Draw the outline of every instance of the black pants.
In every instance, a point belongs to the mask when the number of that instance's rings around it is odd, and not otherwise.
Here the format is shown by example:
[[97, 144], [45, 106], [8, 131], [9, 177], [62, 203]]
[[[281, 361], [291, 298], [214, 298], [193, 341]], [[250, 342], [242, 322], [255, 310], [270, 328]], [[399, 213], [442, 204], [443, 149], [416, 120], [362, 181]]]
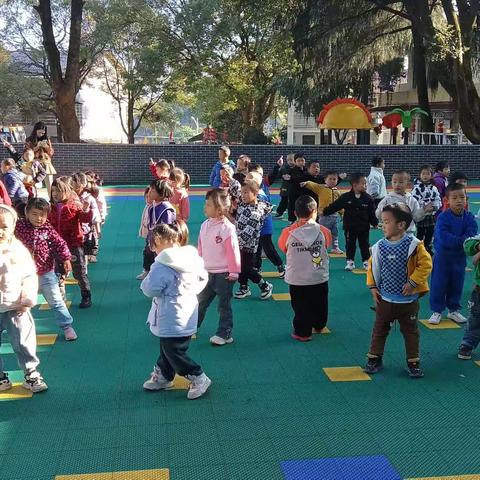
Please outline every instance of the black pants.
[[288, 221], [293, 222], [297, 221], [296, 220], [295, 207], [295, 203], [301, 194], [300, 193], [295, 191], [293, 192], [289, 191], [288, 202]]
[[288, 194], [284, 194], [286, 195], [281, 196], [279, 205], [277, 206], [276, 213], [280, 215], [281, 214], [282, 214], [287, 210], [289, 202], [288, 199]]
[[321, 330], [326, 326], [328, 318], [328, 281], [320, 284], [304, 286], [300, 286], [290, 285], [291, 306], [294, 311], [293, 328], [296, 335], [303, 337], [307, 337], [311, 336], [313, 328]]
[[423, 240], [426, 249], [431, 256], [432, 254], [432, 241], [434, 233], [435, 225], [428, 226], [424, 227], [420, 226], [417, 225], [417, 235], [416, 235], [419, 240]]
[[262, 277], [254, 267], [254, 260], [255, 254], [251, 252], [240, 250], [241, 260], [241, 272], [239, 276], [239, 282], [242, 287], [248, 285], [248, 280], [251, 280], [253, 283], [258, 284], [262, 282]]
[[87, 273], [86, 261], [84, 251], [82, 247], [70, 247], [70, 251], [72, 256], [71, 260], [73, 277], [77, 280], [82, 294], [86, 293], [90, 293], [90, 285]]
[[379, 204], [383, 199], [384, 198], [376, 198], [378, 199], [374, 199], [375, 210], [376, 208], [377, 210], [377, 208]]
[[150, 249], [148, 241], [148, 239], [145, 247], [143, 251], [143, 269], [146, 271], [150, 271], [150, 269], [155, 260], [156, 254]]
[[163, 376], [169, 381], [173, 380], [176, 373], [180, 376], [192, 375], [197, 376], [203, 374], [203, 369], [186, 354], [192, 337], [188, 336], [186, 337], [164, 337], [160, 338], [160, 356], [158, 357], [157, 364]]
[[346, 249], [346, 259], [354, 261], [355, 259], [356, 247], [357, 239], [359, 246], [363, 263], [370, 258], [369, 229], [365, 230], [360, 230], [350, 229], [345, 231]]
[[259, 246], [255, 254], [254, 263], [255, 268], [260, 269], [262, 264], [262, 251], [264, 251], [267, 257], [277, 268], [283, 265], [283, 262], [276, 249], [272, 241], [272, 234], [260, 236]]

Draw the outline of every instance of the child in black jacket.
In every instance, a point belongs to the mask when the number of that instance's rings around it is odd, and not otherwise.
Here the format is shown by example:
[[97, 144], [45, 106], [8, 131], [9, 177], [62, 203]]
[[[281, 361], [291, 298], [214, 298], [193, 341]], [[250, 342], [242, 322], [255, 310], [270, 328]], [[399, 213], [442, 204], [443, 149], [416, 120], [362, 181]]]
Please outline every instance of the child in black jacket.
[[378, 222], [375, 213], [375, 206], [373, 198], [366, 193], [366, 177], [362, 174], [356, 173], [351, 176], [350, 182], [352, 187], [351, 191], [344, 194], [336, 201], [323, 210], [323, 215], [328, 216], [344, 209], [343, 226], [345, 232], [346, 246], [346, 256], [347, 262], [345, 270], [352, 271], [355, 267], [355, 261], [356, 243], [358, 239], [364, 269], [368, 269], [368, 260], [370, 256], [370, 250], [369, 237], [370, 225], [377, 228]]

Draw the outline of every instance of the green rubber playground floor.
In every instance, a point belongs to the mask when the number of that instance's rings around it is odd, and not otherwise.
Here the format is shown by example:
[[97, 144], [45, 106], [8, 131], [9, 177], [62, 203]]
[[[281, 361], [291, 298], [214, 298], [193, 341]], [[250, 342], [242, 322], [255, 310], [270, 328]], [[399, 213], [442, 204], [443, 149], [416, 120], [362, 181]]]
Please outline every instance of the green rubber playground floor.
[[[149, 375], [158, 354], [158, 339], [152, 336], [145, 324], [151, 302], [141, 294], [136, 276], [141, 269], [143, 240], [136, 236], [144, 201], [140, 196], [109, 197], [111, 207], [103, 235], [98, 263], [89, 267], [94, 305], [90, 310], [78, 310], [79, 292], [76, 285], [67, 287], [79, 340], [68, 345], [60, 335], [51, 345], [39, 346], [40, 367], [50, 390], [32, 397], [0, 400], [0, 480], [134, 479], [209, 480], [294, 480], [386, 480], [431, 477], [480, 480], [480, 364], [480, 351], [472, 361], [457, 361], [456, 353], [462, 334], [461, 327], [431, 330], [420, 324], [424, 379], [413, 381], [406, 375], [403, 341], [398, 328], [392, 329], [385, 356], [385, 369], [375, 377], [346, 381], [330, 381], [323, 368], [360, 367], [364, 364], [374, 318], [370, 294], [365, 285], [365, 275], [344, 272], [344, 259], [331, 259], [329, 334], [317, 335], [311, 343], [301, 344], [290, 339], [291, 313], [289, 301], [260, 301], [256, 289], [249, 299], [234, 300], [234, 343], [217, 349], [207, 342], [216, 329], [216, 310], [212, 307], [197, 339], [192, 341], [190, 352], [214, 382], [206, 396], [193, 402], [186, 399], [185, 385], [179, 381], [176, 390], [155, 393], [143, 392], [142, 383]], [[49, 310], [33, 310], [39, 334], [59, 334]], [[191, 243], [195, 243], [203, 215], [203, 196], [192, 196]], [[4, 333], [1, 351], [12, 379], [20, 383], [21, 375]], [[281, 280], [273, 278], [274, 293], [288, 293], [288, 286]], [[473, 275], [467, 272], [463, 303], [466, 308]], [[422, 299], [421, 318], [429, 317], [428, 297]], [[380, 470], [380, 459], [386, 460], [391, 470]], [[276, 237], [286, 222], [275, 221]], [[480, 195], [472, 193], [469, 200], [480, 203]], [[274, 271], [266, 260], [263, 271]], [[380, 237], [379, 231], [372, 233], [372, 242]], [[325, 459], [335, 459], [335, 470]]]

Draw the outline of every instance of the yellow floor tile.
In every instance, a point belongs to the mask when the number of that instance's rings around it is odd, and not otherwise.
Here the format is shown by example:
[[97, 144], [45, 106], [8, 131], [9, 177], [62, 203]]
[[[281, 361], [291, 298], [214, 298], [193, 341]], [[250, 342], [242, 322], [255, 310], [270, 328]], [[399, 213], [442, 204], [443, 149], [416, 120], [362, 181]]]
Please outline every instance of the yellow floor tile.
[[36, 336], [37, 342], [37, 346], [54, 345], [58, 336], [57, 334], [39, 334], [37, 335]]
[[291, 299], [290, 294], [288, 293], [282, 293], [278, 294], [273, 294], [272, 296], [275, 301], [290, 301]]
[[479, 366], [480, 366], [480, 361], [475, 361], [474, 363]]
[[[45, 303], [40, 305], [39, 310], [45, 311], [43, 310], [49, 310], [51, 309], [49, 305]], [[67, 308], [70, 308], [72, 304], [73, 303], [69, 300], [67, 300], [66, 304]]]
[[417, 478], [405, 479], [408, 480], [480, 480], [480, 474], [474, 474], [472, 475], [460, 475], [448, 476], [426, 477]]
[[13, 383], [13, 388], [6, 391], [0, 392], [0, 401], [7, 400], [17, 400], [21, 399], [30, 398], [34, 395], [32, 392], [28, 390], [23, 388], [21, 383]]
[[354, 367], [345, 367], [323, 368], [324, 373], [326, 374], [330, 381], [335, 382], [358, 381], [369, 381], [371, 380], [370, 376], [365, 373], [361, 367], [356, 366]]
[[439, 329], [457, 329], [462, 328], [457, 324], [449, 319], [442, 319], [441, 323], [437, 325], [433, 325], [429, 323], [428, 324], [428, 320], [419, 320], [419, 322], [423, 324], [426, 328], [434, 330]]
[[353, 274], [362, 275], [366, 275], [367, 271], [364, 269], [353, 269], [352, 272]]
[[169, 480], [170, 478], [168, 469], [156, 469], [154, 470], [148, 470], [126, 471], [106, 473], [86, 474], [60, 475], [55, 476], [55, 480]]
[[262, 277], [267, 278], [277, 278], [279, 277], [279, 273], [277, 272], [262, 272]]
[[66, 284], [64, 285], [78, 285], [78, 281], [74, 278], [66, 278], [64, 283]]

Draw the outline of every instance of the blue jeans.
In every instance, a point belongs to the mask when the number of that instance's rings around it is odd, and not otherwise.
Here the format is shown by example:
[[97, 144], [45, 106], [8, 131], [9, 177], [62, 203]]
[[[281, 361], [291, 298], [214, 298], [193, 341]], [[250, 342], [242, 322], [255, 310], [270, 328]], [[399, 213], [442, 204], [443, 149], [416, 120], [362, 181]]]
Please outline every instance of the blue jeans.
[[333, 247], [338, 249], [339, 244], [338, 239], [338, 235], [339, 237], [338, 230], [339, 216], [336, 212], [336, 214], [325, 216], [319, 216], [319, 224], [327, 228], [331, 231]]
[[218, 296], [218, 305], [219, 323], [216, 335], [222, 338], [226, 339], [230, 338], [233, 326], [233, 315], [231, 305], [231, 298], [232, 300], [234, 282], [227, 280], [227, 273], [208, 273], [208, 282], [205, 288], [198, 296], [199, 307], [198, 314], [198, 327], [199, 329], [205, 317], [208, 308], [216, 296]]
[[469, 304], [470, 309], [470, 313], [464, 335], [461, 344], [467, 346], [472, 349], [476, 348], [480, 342], [480, 287], [476, 287], [472, 292]]
[[55, 318], [60, 328], [65, 329], [73, 323], [73, 319], [64, 301], [60, 290], [58, 278], [54, 271], [51, 271], [39, 276], [39, 292], [43, 294], [48, 304], [54, 312]]

